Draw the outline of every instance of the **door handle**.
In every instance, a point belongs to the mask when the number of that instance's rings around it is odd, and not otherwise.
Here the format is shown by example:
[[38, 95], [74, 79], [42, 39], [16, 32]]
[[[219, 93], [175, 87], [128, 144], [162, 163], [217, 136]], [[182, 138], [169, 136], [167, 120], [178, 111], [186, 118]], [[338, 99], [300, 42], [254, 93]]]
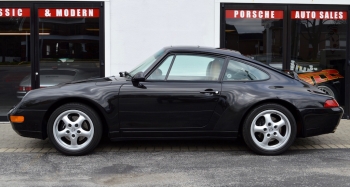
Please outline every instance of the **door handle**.
[[215, 95], [219, 94], [219, 91], [215, 91], [213, 90], [211, 91], [202, 91], [199, 93], [203, 94], [210, 95]]

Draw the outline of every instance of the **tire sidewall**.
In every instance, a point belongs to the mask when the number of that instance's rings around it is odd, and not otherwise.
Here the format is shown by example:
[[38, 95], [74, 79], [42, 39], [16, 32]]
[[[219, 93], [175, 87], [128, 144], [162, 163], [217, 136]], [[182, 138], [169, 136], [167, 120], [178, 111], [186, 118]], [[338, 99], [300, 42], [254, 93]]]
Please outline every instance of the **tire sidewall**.
[[[62, 153], [66, 155], [74, 155], [72, 156], [84, 155], [92, 151], [99, 143], [101, 139], [102, 135], [102, 128], [100, 120], [95, 111], [93, 110], [89, 107], [85, 105], [77, 103], [70, 103], [61, 106], [54, 111], [51, 115], [48, 121], [47, 128], [47, 132], [49, 139], [57, 150]], [[94, 128], [94, 134], [91, 141], [87, 146], [80, 150], [75, 151], [69, 150], [59, 145], [54, 136], [54, 125], [55, 121], [59, 115], [68, 110], [77, 110], [82, 112], [86, 114], [91, 120], [93, 124]]]
[[[280, 105], [276, 104], [264, 104], [259, 106], [254, 109], [248, 114], [244, 123], [243, 126], [242, 132], [244, 140], [248, 147], [253, 151], [259, 154], [268, 155], [277, 155], [282, 153], [286, 151], [293, 143], [296, 137], [297, 127], [296, 128], [296, 123], [294, 117], [290, 111], [284, 107]], [[282, 113], [286, 116], [289, 121], [290, 125], [290, 136], [286, 143], [281, 147], [275, 150], [267, 150], [263, 149], [257, 145], [256, 145], [251, 134], [251, 129], [252, 123], [255, 117], [260, 113], [267, 110], [276, 110]]]

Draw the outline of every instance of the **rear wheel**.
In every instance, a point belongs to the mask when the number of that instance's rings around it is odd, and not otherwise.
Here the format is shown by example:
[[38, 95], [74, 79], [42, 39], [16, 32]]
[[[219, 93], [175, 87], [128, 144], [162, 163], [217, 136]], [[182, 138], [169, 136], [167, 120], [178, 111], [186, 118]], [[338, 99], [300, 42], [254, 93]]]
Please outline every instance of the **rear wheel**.
[[317, 84], [318, 89], [322, 90], [324, 92], [329, 95], [334, 97], [337, 101], [339, 99], [339, 95], [336, 89], [331, 85], [327, 83], [322, 83], [318, 85]]
[[102, 134], [102, 129], [100, 120], [95, 112], [89, 107], [85, 105], [77, 103], [69, 103], [57, 108], [49, 118], [47, 132], [50, 140], [53, 144], [57, 150], [67, 155], [82, 155], [86, 154], [90, 152], [97, 146], [100, 141]]
[[259, 106], [250, 112], [247, 117], [244, 124], [242, 133], [244, 140], [250, 149], [259, 154], [270, 155], [275, 155], [280, 154], [287, 150], [291, 146], [295, 139], [296, 135], [296, 123], [294, 118], [290, 111], [284, 107], [280, 105], [276, 104], [265, 104]]

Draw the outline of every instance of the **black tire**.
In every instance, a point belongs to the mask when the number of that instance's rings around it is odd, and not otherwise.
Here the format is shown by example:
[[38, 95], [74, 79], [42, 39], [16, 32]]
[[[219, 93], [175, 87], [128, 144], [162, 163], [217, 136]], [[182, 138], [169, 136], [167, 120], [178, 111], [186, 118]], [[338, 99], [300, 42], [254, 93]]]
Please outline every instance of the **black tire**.
[[75, 155], [73, 156], [83, 155], [87, 154], [93, 151], [95, 147], [99, 144], [102, 136], [102, 126], [101, 121], [95, 111], [89, 107], [85, 105], [78, 103], [70, 103], [61, 106], [54, 111], [50, 117], [48, 121], [47, 131], [49, 139], [57, 150], [62, 153], [66, 155]]
[[323, 91], [327, 94], [332, 96], [337, 100], [339, 100], [339, 95], [338, 91], [334, 88], [334, 86], [328, 83], [320, 83], [322, 84], [318, 84], [317, 86], [319, 89]]
[[257, 107], [250, 111], [245, 120], [243, 125], [242, 134], [245, 142], [250, 149], [255, 152], [259, 154], [266, 155], [276, 155], [280, 154], [284, 152], [292, 145], [295, 140], [297, 131], [295, 119], [289, 110], [282, 106], [277, 104], [270, 103], [268, 104], [264, 104]]

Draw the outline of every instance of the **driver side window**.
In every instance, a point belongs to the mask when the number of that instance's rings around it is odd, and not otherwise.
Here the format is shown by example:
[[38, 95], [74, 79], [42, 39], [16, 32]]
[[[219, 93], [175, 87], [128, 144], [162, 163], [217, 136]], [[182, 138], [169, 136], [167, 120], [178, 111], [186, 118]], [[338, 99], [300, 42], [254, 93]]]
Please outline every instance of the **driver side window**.
[[147, 80], [157, 80], [163, 81], [167, 80], [174, 81], [218, 81], [225, 59], [220, 57], [206, 55], [188, 54], [178, 54], [169, 56], [163, 61], [161, 65], [156, 68], [150, 75]]

